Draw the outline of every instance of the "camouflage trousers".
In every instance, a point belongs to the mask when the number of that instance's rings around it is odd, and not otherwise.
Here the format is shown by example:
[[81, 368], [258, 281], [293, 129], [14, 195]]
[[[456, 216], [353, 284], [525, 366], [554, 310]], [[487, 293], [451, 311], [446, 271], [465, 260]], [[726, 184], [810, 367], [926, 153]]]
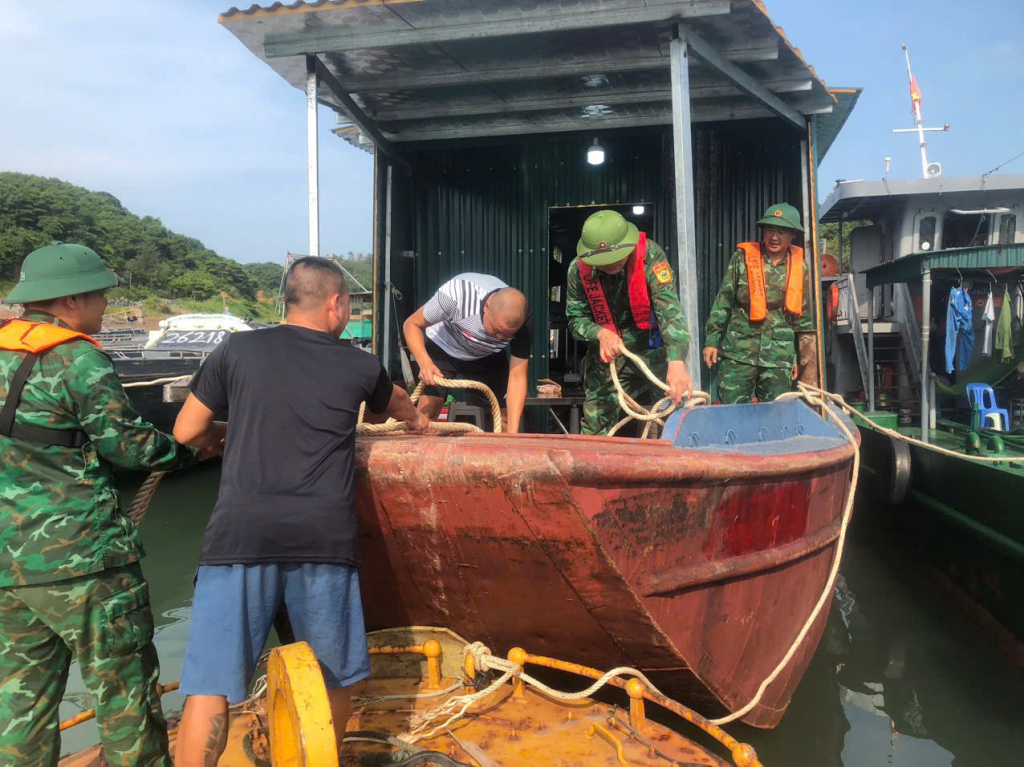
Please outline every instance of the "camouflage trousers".
[[723, 404], [749, 403], [755, 397], [760, 402], [770, 402], [783, 393], [792, 390], [791, 367], [781, 368], [762, 367], [748, 364], [726, 357], [720, 357], [718, 363], [718, 399]]
[[79, 660], [83, 679], [94, 701], [104, 754], [109, 765], [138, 765], [170, 767], [167, 730], [156, 686], [160, 672], [153, 637], [154, 627], [148, 591], [139, 562], [68, 580], [0, 589], [0, 765], [45, 766], [57, 765], [60, 753], [58, 708], [63, 696], [72, 659]]
[[[602, 363], [597, 353], [591, 352], [588, 356], [584, 385], [585, 397], [581, 430], [583, 434], [604, 435], [626, 415], [621, 409], [608, 364]], [[616, 369], [620, 383], [626, 393], [641, 404], [650, 405], [663, 397], [664, 393], [651, 384], [646, 375], [631, 361], [621, 355], [616, 361]], [[664, 349], [630, 348], [631, 352], [640, 356], [655, 375], [664, 380], [667, 374], [667, 356]]]

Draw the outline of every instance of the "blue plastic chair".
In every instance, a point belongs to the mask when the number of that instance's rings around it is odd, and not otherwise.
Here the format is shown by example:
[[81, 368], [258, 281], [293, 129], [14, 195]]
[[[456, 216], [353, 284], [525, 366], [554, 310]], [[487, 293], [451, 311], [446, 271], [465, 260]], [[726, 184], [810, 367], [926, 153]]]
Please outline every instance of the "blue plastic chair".
[[980, 411], [980, 418], [982, 427], [986, 427], [987, 416], [992, 415], [1001, 416], [1002, 422], [995, 427], [1001, 430], [1007, 430], [1009, 426], [1009, 416], [1007, 410], [996, 406], [996, 401], [994, 391], [990, 385], [981, 383], [967, 384], [966, 390], [969, 402], [972, 407], [977, 403]]

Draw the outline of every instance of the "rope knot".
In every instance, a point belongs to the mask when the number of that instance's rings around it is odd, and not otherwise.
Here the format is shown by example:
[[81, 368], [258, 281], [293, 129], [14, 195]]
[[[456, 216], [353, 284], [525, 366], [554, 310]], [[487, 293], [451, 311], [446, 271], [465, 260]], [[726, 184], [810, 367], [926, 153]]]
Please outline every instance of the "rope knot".
[[464, 657], [467, 655], [473, 659], [474, 665], [478, 672], [489, 670], [491, 666], [488, 661], [492, 654], [489, 648], [481, 642], [477, 641], [466, 646], [463, 651]]

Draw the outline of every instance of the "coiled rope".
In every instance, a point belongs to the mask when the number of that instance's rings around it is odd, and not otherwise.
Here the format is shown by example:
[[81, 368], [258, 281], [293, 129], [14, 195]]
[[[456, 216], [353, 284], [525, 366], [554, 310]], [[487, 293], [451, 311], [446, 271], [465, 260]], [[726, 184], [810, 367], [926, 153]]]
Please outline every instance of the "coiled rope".
[[[647, 439], [654, 423], [663, 428], [666, 417], [679, 408], [710, 404], [710, 394], [699, 390], [694, 390], [689, 398], [675, 405], [669, 396], [664, 397], [648, 409], [640, 405], [625, 392], [619, 380], [616, 363], [613, 359], [609, 364], [611, 376], [618, 398], [620, 407], [628, 415], [611, 428], [606, 436], [614, 436], [621, 427], [633, 420], [646, 422], [641, 439]], [[640, 356], [623, 348], [621, 354], [634, 363], [640, 371], [646, 375], [650, 382], [666, 393], [671, 388], [653, 373]]]
[[[489, 401], [495, 434], [502, 429], [501, 407], [496, 397], [489, 387], [480, 382], [469, 380], [437, 378], [433, 385], [456, 389], [472, 389], [482, 392]], [[356, 432], [357, 436], [373, 436], [408, 432], [408, 424], [391, 418], [383, 424], [368, 424], [363, 422], [365, 411], [365, 402], [360, 408]], [[452, 434], [483, 433], [482, 429], [473, 424], [463, 423], [449, 423], [431, 422], [429, 432], [436, 434]], [[425, 388], [425, 384], [420, 382], [411, 395], [412, 404], [417, 403]]]
[[[410, 731], [398, 736], [398, 740], [410, 745], [422, 739], [429, 739], [463, 717], [473, 704], [489, 697], [514, 677], [531, 686], [552, 699], [569, 703], [589, 698], [603, 687], [622, 677], [633, 677], [640, 681], [655, 700], [666, 703], [675, 711], [730, 749], [736, 764], [742, 767], [754, 767], [760, 764], [753, 748], [734, 739], [712, 722], [661, 693], [641, 671], [627, 667], [617, 667], [603, 674], [584, 690], [569, 693], [550, 687], [526, 672], [522, 665], [506, 658], [496, 657], [482, 642], [474, 642], [463, 647], [463, 655], [472, 657], [474, 669], [481, 672], [500, 671], [501, 675], [485, 688], [476, 692], [452, 697], [432, 710], [414, 713], [409, 721]], [[431, 727], [431, 723], [446, 716], [444, 723]]]

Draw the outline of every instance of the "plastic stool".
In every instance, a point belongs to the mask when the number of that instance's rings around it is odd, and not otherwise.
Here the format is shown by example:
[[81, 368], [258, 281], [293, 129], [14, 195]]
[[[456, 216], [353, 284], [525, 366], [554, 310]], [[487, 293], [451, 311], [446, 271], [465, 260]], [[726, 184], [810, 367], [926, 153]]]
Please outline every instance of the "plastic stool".
[[976, 402], [979, 408], [982, 427], [987, 427], [988, 417], [993, 414], [1002, 417], [1001, 426], [995, 428], [1007, 429], [1010, 422], [1008, 410], [997, 407], [994, 391], [990, 385], [981, 383], [972, 383], [967, 385], [966, 390], [969, 402], [973, 408]]
[[486, 430], [486, 423], [487, 419], [483, 407], [470, 405], [460, 402], [454, 402], [449, 405], [447, 422], [451, 423], [460, 422], [469, 423], [473, 423], [482, 430]]

